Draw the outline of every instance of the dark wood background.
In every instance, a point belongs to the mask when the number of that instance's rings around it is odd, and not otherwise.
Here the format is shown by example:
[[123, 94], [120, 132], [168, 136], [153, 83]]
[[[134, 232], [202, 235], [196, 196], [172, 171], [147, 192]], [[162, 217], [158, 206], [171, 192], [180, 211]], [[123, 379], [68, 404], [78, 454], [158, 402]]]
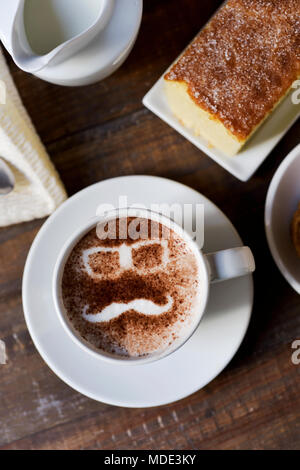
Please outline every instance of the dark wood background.
[[268, 250], [264, 230], [264, 206], [266, 194], [272, 176], [285, 155], [299, 142], [300, 122], [296, 123], [249, 182], [242, 183], [229, 174], [145, 108], [140, 100], [171, 62], [181, 51], [220, 4], [219, 0], [202, 2], [198, 0], [146, 0], [141, 31], [134, 49], [126, 63], [113, 76], [93, 86], [75, 89], [53, 86], [22, 72], [9, 60], [10, 69], [25, 105], [62, 178], [70, 195], [91, 184], [109, 177], [131, 174], [160, 175], [179, 181], [201, 192], [219, 206], [232, 220], [246, 243], [253, 248], [257, 263], [255, 278], [255, 304], [251, 324], [245, 340], [237, 355], [223, 373], [204, 389], [180, 402], [163, 407], [143, 410], [118, 408], [95, 402], [73, 391], [53, 374], [41, 358], [32, 343], [23, 318], [21, 298], [21, 282], [24, 265], [30, 245], [44, 221], [38, 220], [0, 230], [0, 337], [6, 341], [9, 363], [0, 367], [0, 449], [295, 449], [300, 447], [300, 367], [291, 363], [291, 344], [300, 334], [300, 299], [279, 273]]

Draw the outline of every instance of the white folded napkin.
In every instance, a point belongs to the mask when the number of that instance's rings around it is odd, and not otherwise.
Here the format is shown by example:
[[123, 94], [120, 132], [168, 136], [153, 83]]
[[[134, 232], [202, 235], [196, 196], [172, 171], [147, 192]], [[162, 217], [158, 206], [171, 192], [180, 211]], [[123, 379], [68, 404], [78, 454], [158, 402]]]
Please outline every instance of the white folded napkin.
[[6, 364], [7, 359], [6, 354], [5, 344], [1, 339], [0, 342], [0, 365]]
[[0, 104], [0, 156], [10, 167], [14, 174], [16, 181], [15, 189], [10, 194], [0, 197], [0, 226], [4, 226], [43, 217], [52, 213], [67, 197], [64, 187], [41, 141], [36, 132], [28, 114], [25, 109], [11, 76], [3, 55], [0, 49], [0, 80], [5, 83], [6, 91], [6, 104]]

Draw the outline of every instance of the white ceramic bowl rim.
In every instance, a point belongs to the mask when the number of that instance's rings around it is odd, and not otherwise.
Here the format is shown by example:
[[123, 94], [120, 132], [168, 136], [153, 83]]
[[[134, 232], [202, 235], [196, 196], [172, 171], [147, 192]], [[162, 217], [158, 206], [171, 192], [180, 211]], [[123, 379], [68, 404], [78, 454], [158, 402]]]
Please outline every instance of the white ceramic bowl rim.
[[275, 197], [280, 184], [291, 164], [298, 158], [300, 158], [300, 144], [298, 144], [288, 155], [279, 166], [271, 182], [267, 195], [265, 209], [265, 230], [270, 249], [275, 262], [282, 274], [290, 285], [291, 285], [298, 294], [300, 294], [300, 284], [291, 273], [288, 266], [283, 260], [274, 237], [272, 226], [272, 221]]

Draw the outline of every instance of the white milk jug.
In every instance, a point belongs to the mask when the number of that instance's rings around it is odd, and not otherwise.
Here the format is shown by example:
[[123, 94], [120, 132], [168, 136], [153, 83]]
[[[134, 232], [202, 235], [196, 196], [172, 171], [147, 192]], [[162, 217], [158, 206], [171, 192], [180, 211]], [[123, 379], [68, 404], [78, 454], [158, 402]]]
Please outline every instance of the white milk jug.
[[32, 73], [38, 72], [47, 66], [60, 63], [67, 59], [86, 46], [101, 31], [106, 27], [112, 15], [115, 0], [11, 0], [0, 3], [0, 38], [15, 62], [22, 70]]

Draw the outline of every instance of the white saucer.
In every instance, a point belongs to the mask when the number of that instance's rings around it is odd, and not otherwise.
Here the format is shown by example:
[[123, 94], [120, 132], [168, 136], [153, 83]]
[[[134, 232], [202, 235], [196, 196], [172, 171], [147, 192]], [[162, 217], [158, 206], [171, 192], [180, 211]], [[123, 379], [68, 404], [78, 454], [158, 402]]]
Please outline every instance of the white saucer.
[[67, 86], [79, 86], [92, 84], [105, 78], [111, 74], [121, 66], [128, 56], [135, 42], [141, 24], [143, 5], [143, 0], [115, 0], [114, 13], [107, 27], [85, 48], [67, 60], [59, 64], [47, 67], [35, 75], [40, 78], [51, 83]]
[[127, 195], [129, 205], [136, 203], [148, 205], [155, 203], [203, 203], [205, 207], [205, 238], [204, 251], [209, 252], [242, 245], [241, 239], [228, 219], [216, 206], [199, 193], [185, 186], [170, 180], [148, 176], [128, 176], [103, 181], [85, 189], [68, 200], [49, 218], [40, 231], [31, 248], [25, 267], [23, 282], [23, 303], [26, 322], [32, 338], [39, 352], [48, 365], [62, 380], [81, 393], [96, 400], [110, 404], [127, 407], [148, 407], [161, 405], [176, 401], [189, 395], [203, 387], [216, 377], [226, 366], [235, 354], [243, 339], [250, 319], [253, 302], [253, 286], [252, 275], [212, 286], [208, 308], [198, 329], [191, 339], [180, 349], [168, 357], [150, 364], [133, 366], [129, 365], [109, 364], [86, 353], [73, 342], [61, 325], [55, 311], [51, 293], [51, 284], [54, 265], [62, 245], [79, 224], [94, 216], [99, 203], [117, 204], [120, 195]]
[[277, 170], [272, 180], [268, 191], [265, 208], [265, 226], [268, 243], [274, 260], [282, 274], [290, 285], [300, 294], [300, 261], [292, 242], [291, 235], [291, 221], [300, 201], [300, 186], [299, 182], [300, 168], [300, 144], [298, 144], [283, 161]]

